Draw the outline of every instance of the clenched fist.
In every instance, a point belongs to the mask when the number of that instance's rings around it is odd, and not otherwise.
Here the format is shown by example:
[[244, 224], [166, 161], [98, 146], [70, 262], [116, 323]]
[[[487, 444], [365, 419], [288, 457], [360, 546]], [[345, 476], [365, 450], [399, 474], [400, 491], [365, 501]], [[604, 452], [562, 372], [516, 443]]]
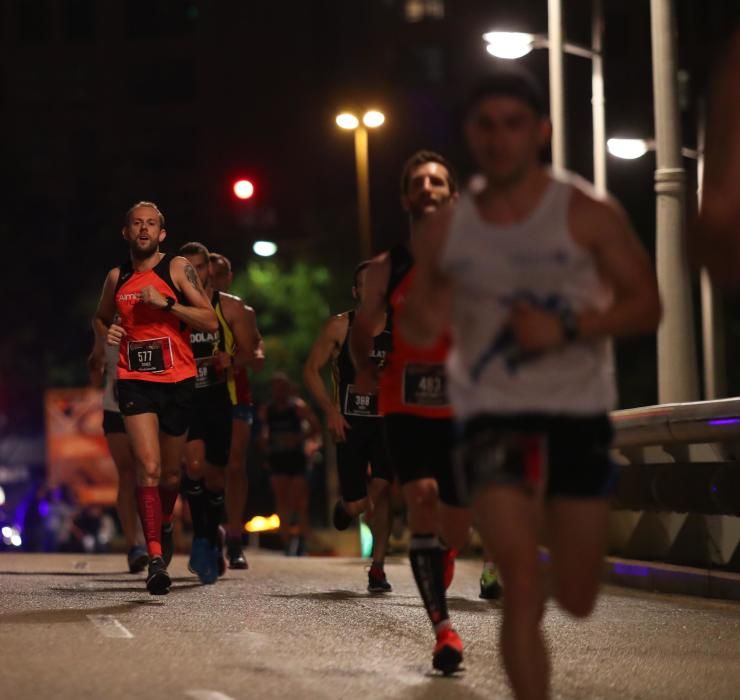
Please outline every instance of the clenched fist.
[[164, 296], [156, 289], [152, 285], [148, 285], [141, 290], [140, 297], [141, 302], [157, 308], [163, 309], [168, 306], [166, 297]]
[[106, 342], [110, 345], [115, 346], [120, 344], [125, 334], [124, 328], [121, 326], [116, 324], [112, 324], [109, 328], [107, 333]]

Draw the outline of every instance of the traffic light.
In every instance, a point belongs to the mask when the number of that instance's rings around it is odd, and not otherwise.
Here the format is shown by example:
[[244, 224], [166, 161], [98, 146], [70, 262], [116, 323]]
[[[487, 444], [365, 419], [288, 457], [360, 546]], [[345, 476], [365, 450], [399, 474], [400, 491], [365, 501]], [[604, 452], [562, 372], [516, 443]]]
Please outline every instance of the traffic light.
[[235, 181], [233, 185], [233, 192], [237, 199], [242, 200], [248, 200], [253, 197], [255, 190], [254, 184], [250, 180], [242, 178]]

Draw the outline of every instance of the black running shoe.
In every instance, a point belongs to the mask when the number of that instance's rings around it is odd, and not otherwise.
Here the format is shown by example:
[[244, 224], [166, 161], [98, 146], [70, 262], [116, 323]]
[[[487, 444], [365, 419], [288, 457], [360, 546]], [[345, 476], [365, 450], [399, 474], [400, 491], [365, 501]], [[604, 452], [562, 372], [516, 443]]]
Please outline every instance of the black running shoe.
[[127, 557], [129, 572], [133, 574], [142, 572], [146, 569], [149, 559], [146, 549], [140, 545], [135, 545], [129, 549]]
[[170, 566], [174, 551], [173, 528], [172, 522], [161, 527], [161, 538], [160, 540], [162, 548], [162, 557], [166, 566]]
[[387, 580], [386, 575], [383, 569], [373, 565], [369, 570], [368, 575], [368, 585], [367, 590], [371, 593], [386, 593], [392, 591], [392, 586]]
[[334, 507], [333, 516], [333, 524], [338, 531], [343, 531], [347, 529], [352, 522], [353, 516], [347, 512], [342, 501], [338, 500]]
[[168, 593], [171, 585], [171, 580], [167, 570], [166, 566], [162, 557], [154, 557], [149, 561], [148, 574], [146, 581], [146, 587], [150, 594], [155, 595], [164, 595]]
[[229, 538], [226, 545], [229, 568], [234, 569], [243, 570], [248, 569], [248, 563], [244, 554], [240, 538]]
[[480, 578], [480, 590], [479, 597], [482, 599], [495, 600], [501, 597], [502, 593], [502, 588], [499, 578], [495, 569], [484, 569]]

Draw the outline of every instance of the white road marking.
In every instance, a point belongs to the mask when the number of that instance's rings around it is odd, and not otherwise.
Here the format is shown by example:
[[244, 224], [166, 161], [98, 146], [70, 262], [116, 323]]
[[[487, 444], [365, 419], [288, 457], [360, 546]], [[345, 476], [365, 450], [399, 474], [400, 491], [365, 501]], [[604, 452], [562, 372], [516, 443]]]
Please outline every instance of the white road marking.
[[103, 636], [110, 638], [132, 638], [135, 636], [113, 616], [109, 615], [87, 615], [87, 617]]
[[229, 696], [217, 691], [201, 689], [193, 689], [185, 692], [185, 695], [190, 697], [194, 700], [235, 700]]

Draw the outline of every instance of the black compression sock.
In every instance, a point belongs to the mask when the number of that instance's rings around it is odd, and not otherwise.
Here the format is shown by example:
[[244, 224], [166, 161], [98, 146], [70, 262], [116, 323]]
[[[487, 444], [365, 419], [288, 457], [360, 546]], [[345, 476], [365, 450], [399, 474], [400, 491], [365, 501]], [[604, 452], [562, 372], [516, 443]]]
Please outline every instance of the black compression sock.
[[435, 628], [442, 622], [448, 619], [448, 614], [446, 596], [443, 579], [443, 560], [442, 551], [436, 536], [429, 534], [412, 535], [410, 542], [409, 556], [415, 580], [429, 617]]
[[224, 490], [214, 492], [207, 489], [205, 490], [207, 505], [207, 513], [206, 517], [207, 527], [207, 537], [212, 545], [216, 545], [218, 541], [218, 529], [222, 521], [224, 509]]
[[182, 486], [184, 494], [187, 499], [190, 508], [193, 527], [193, 534], [194, 538], [204, 538], [208, 536], [207, 519], [207, 505], [205, 488], [203, 479], [193, 480], [184, 475], [182, 482]]

